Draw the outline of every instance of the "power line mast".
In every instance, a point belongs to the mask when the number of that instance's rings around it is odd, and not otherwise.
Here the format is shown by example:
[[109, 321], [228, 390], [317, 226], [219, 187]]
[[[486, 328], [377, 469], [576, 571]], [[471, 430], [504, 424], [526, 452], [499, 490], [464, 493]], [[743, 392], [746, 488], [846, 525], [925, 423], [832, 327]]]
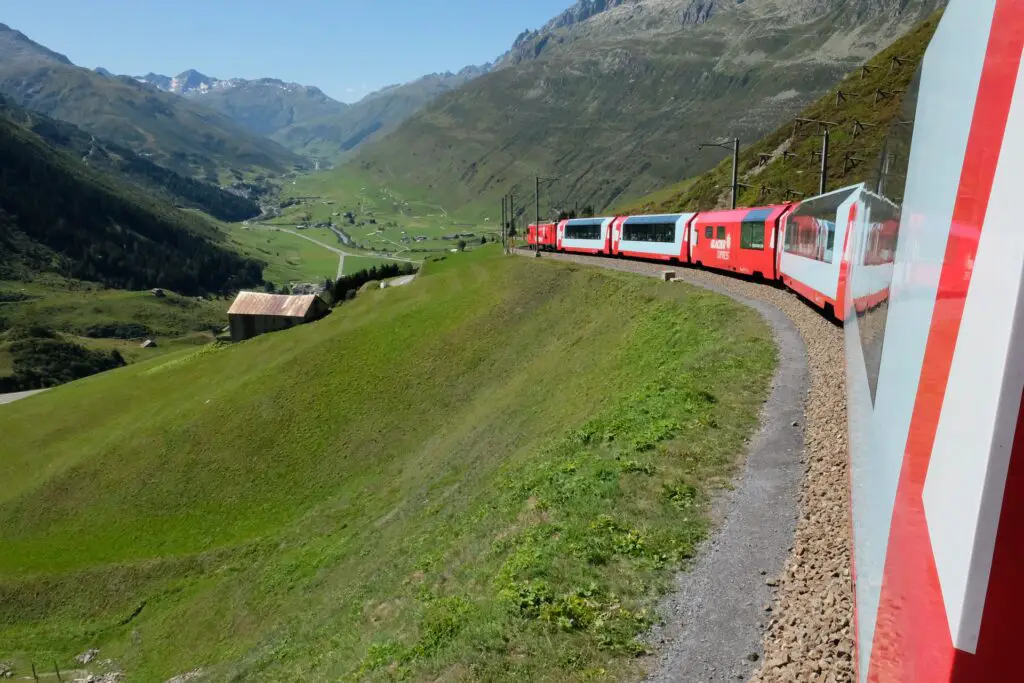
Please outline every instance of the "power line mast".
[[699, 150], [709, 147], [719, 147], [725, 149], [732, 149], [733, 154], [732, 163], [731, 202], [731, 208], [735, 209], [737, 205], [737, 200], [739, 184], [738, 179], [738, 168], [740, 144], [739, 138], [733, 138], [732, 144], [720, 143], [700, 143]]

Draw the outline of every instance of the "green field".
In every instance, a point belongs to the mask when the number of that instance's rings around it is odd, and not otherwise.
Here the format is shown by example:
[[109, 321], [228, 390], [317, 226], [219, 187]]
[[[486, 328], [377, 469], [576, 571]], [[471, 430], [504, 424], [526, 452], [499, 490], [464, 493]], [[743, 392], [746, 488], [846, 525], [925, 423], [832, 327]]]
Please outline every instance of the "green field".
[[0, 303], [0, 317], [9, 327], [37, 325], [49, 326], [58, 331], [77, 336], [88, 336], [91, 329], [135, 324], [146, 328], [148, 335], [160, 339], [181, 337], [197, 332], [209, 332], [227, 325], [228, 298], [204, 299], [181, 296], [167, 290], [163, 298], [156, 297], [149, 291], [129, 291], [105, 288], [91, 283], [63, 279], [55, 276], [43, 276], [32, 282], [0, 282], [0, 292], [16, 293], [28, 296], [26, 300]]
[[263, 271], [264, 278], [278, 286], [295, 282], [316, 282], [335, 278], [338, 270], [339, 255], [293, 234], [269, 229], [250, 228], [237, 225], [227, 227], [231, 239], [237, 250], [244, 254], [264, 261], [268, 264]]
[[[427, 252], [439, 252], [456, 246], [457, 240], [441, 240], [441, 236], [469, 232], [474, 232], [475, 238], [466, 238], [467, 242], [478, 241], [482, 234], [497, 236], [499, 226], [476, 216], [454, 216], [427, 194], [418, 190], [390, 186], [365, 176], [351, 165], [336, 169], [302, 176], [282, 187], [282, 198], [301, 198], [301, 204], [286, 208], [283, 216], [271, 223], [293, 227], [307, 214], [315, 222], [332, 221], [368, 249], [401, 257], [419, 259]], [[343, 215], [351, 210], [355, 216], [355, 224], [350, 224]]]
[[[103, 288], [98, 285], [46, 275], [33, 282], [0, 282], [0, 294], [19, 294], [29, 297], [25, 300], [0, 302], [0, 378], [12, 373], [11, 360], [3, 334], [5, 328], [50, 327], [67, 339], [91, 349], [118, 350], [129, 363], [157, 357], [170, 352], [212, 342], [217, 332], [227, 324], [228, 299], [198, 299], [165, 292], [165, 297], [157, 298], [150, 291], [136, 292]], [[158, 342], [155, 348], [141, 348], [140, 343], [147, 337]]]
[[366, 292], [317, 323], [228, 346], [210, 345], [97, 375], [0, 408], [0, 661], [13, 660], [22, 677], [33, 660], [72, 668], [74, 655], [93, 646], [136, 681], [159, 681], [201, 667], [206, 680], [458, 680], [563, 681], [639, 674], [637, 635], [649, 626], [654, 602], [706, 532], [705, 503], [735, 467], [767, 394], [775, 353], [769, 329], [755, 313], [725, 298], [688, 286], [564, 264], [508, 257], [492, 247], [430, 263], [413, 286]]

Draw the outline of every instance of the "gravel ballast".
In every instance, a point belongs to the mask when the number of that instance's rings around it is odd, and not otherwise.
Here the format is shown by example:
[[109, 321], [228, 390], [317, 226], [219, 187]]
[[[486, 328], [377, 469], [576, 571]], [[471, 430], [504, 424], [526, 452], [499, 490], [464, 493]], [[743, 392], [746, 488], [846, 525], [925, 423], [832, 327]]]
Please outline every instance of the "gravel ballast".
[[[663, 614], [665, 625], [651, 633], [658, 654], [651, 681], [722, 681], [844, 683], [854, 680], [853, 601], [850, 572], [849, 481], [847, 458], [846, 401], [842, 330], [793, 294], [774, 287], [701, 270], [626, 260], [546, 253], [542, 256], [654, 276], [669, 268], [679, 279], [726, 293], [758, 309], [772, 323], [778, 342], [786, 339], [767, 310], [781, 311], [802, 337], [809, 374], [809, 388], [802, 418], [771, 425], [771, 401], [765, 406], [765, 423], [752, 446], [745, 471], [736, 482], [736, 490], [720, 499], [722, 523], [691, 571], [680, 576], [678, 589], [665, 600]], [[751, 566], [752, 549], [744, 543], [745, 503], [757, 502], [756, 497], [746, 500], [760, 457], [767, 433], [792, 426], [803, 427], [802, 473], [795, 498], [784, 514], [761, 514], [752, 518], [760, 534], [776, 543], [776, 557], [788, 556], [780, 573], [772, 555]], [[781, 386], [793, 381], [784, 348], [780, 350], [780, 364], [772, 398]], [[733, 563], [741, 582], [733, 591], [714, 573]], [[739, 591], [748, 591], [749, 572], [757, 565], [760, 588], [744, 600]], [[758, 615], [749, 624], [750, 602]], [[771, 597], [759, 602], [766, 589], [773, 591]]]

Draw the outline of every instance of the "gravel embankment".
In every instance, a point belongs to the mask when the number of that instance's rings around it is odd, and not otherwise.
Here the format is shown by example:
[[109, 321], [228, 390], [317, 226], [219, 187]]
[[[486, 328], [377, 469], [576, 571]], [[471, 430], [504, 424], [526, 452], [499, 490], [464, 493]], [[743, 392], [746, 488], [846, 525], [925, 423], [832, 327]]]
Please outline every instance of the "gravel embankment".
[[[804, 476], [800, 485], [798, 519], [789, 555], [781, 575], [764, 577], [765, 584], [775, 589], [771, 602], [762, 606], [763, 654], [758, 654], [758, 668], [750, 680], [754, 683], [788, 683], [792, 681], [843, 683], [854, 680], [852, 615], [853, 601], [850, 575], [849, 482], [847, 463], [846, 400], [842, 331], [792, 294], [779, 289], [705, 271], [672, 266], [680, 279], [734, 293], [742, 297], [764, 302], [782, 311], [795, 325], [805, 344], [811, 383], [804, 414]], [[664, 265], [570, 255], [544, 254], [542, 258], [554, 258], [650, 275], [666, 269]], [[662, 661], [680, 661], [676, 653], [692, 648], [693, 642], [670, 640], [663, 646]], [[718, 670], [699, 680], [736, 680], [736, 667]], [[684, 671], [667, 671], [657, 679], [689, 681]], [[737, 642], [734, 662], [756, 654]], [[713, 641], [718, 634], [708, 633], [697, 646]]]

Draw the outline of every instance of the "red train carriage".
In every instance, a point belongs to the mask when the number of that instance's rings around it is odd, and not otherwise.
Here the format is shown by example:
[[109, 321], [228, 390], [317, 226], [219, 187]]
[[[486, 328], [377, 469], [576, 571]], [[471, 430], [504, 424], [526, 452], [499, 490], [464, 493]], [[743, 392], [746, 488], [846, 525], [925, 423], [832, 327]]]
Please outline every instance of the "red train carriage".
[[557, 224], [553, 223], [543, 223], [541, 224], [530, 224], [527, 229], [527, 241], [528, 245], [539, 247], [542, 250], [553, 250], [556, 248]]
[[610, 217], [588, 218], [563, 220], [557, 225], [557, 250], [567, 252], [611, 255], [611, 247], [612, 223], [617, 219]]
[[527, 245], [533, 246], [538, 244], [538, 232], [536, 224], [529, 224], [526, 233], [526, 237]]
[[617, 256], [667, 261], [684, 264], [687, 260], [686, 247], [686, 233], [695, 213], [622, 217], [615, 219], [612, 224], [612, 253]]
[[689, 233], [689, 262], [710, 268], [763, 277], [774, 280], [778, 275], [776, 247], [780, 225], [794, 205], [785, 205], [701, 213], [692, 221]]

